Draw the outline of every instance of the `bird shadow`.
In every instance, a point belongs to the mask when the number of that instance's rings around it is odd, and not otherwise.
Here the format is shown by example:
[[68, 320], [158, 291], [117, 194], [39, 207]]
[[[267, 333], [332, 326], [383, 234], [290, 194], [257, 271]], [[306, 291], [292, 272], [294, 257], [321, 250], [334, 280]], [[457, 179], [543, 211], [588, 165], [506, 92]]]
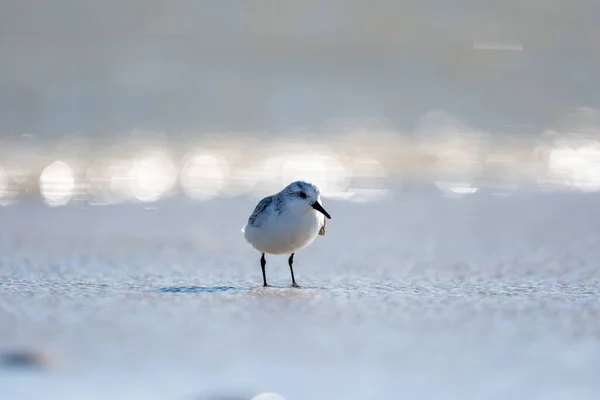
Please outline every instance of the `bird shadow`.
[[242, 291], [247, 291], [251, 288], [240, 287], [226, 286], [179, 286], [177, 287], [164, 287], [157, 290], [164, 293], [217, 293], [221, 292]]

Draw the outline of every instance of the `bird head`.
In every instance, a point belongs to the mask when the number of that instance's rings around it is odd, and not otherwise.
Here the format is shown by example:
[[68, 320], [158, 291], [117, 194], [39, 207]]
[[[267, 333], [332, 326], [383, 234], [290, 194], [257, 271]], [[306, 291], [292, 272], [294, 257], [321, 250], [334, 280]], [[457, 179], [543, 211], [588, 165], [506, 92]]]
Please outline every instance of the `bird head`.
[[331, 219], [331, 217], [321, 204], [320, 192], [317, 186], [311, 183], [303, 181], [295, 181], [288, 185], [283, 191], [288, 198], [290, 206], [294, 208], [308, 213], [317, 211], [323, 214], [326, 218]]

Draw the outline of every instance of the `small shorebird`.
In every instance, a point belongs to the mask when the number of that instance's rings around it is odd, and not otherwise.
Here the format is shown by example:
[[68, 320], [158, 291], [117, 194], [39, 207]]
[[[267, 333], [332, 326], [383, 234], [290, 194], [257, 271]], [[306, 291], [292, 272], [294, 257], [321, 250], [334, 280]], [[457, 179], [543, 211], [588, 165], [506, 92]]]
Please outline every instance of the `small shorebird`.
[[263, 277], [263, 286], [268, 286], [266, 278], [265, 267], [266, 263], [265, 254], [290, 254], [288, 261], [292, 279], [292, 286], [299, 287], [294, 279], [293, 262], [295, 253], [311, 244], [318, 235], [325, 236], [326, 220], [331, 218], [320, 202], [320, 192], [316, 185], [302, 181], [297, 181], [291, 183], [278, 193], [264, 198], [259, 202], [242, 230], [246, 241], [262, 254], [260, 261]]

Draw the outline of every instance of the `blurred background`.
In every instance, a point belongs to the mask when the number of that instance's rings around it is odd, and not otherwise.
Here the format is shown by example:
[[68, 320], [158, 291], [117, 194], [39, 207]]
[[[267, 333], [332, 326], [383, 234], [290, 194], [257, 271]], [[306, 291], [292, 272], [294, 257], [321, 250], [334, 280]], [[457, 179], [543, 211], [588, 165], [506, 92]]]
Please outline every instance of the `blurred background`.
[[[412, 399], [599, 399], [600, 395], [600, 233], [600, 23], [600, 0], [373, 0], [204, 1], [162, 0], [0, 0], [0, 396], [2, 400], [73, 399], [247, 400], [257, 393], [276, 391], [289, 400], [300, 399]], [[302, 290], [290, 290], [286, 257], [267, 257], [267, 276], [273, 288], [262, 289], [258, 253], [244, 242], [241, 230], [258, 199], [277, 191], [296, 178], [318, 183], [331, 218], [325, 235], [295, 257], [294, 271]]]
[[474, 1], [286, 1], [207, 1], [109, 0], [101, 2], [58, 0], [3, 0], [0, 8], [0, 198], [3, 205], [41, 194], [49, 206], [81, 201], [96, 204], [151, 202], [179, 193], [197, 200], [251, 193], [260, 195], [277, 190], [297, 175], [315, 180], [327, 196], [362, 201], [380, 197], [391, 184], [425, 182], [436, 185], [445, 194], [465, 196], [485, 187], [505, 193], [523, 187], [557, 190], [595, 191], [600, 187], [600, 148], [597, 142], [600, 123], [600, 45], [599, 4], [592, 0], [508, 1], [485, 3]]

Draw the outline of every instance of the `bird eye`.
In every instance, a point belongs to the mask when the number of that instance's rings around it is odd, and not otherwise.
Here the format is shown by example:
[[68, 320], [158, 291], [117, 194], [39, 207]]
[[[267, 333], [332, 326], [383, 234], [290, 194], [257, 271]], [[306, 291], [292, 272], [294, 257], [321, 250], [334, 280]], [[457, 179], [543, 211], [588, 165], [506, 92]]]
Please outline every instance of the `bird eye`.
[[299, 196], [303, 199], [306, 199], [307, 198], [307, 194], [304, 192], [300, 192]]

